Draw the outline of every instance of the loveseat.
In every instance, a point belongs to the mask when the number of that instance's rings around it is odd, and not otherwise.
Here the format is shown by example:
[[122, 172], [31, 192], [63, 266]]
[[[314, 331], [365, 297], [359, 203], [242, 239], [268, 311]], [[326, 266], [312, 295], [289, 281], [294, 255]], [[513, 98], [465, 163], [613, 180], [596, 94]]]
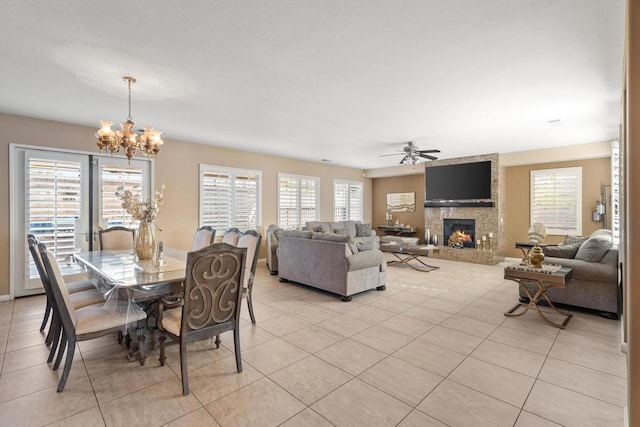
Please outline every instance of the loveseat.
[[[552, 302], [564, 304], [601, 311], [602, 316], [617, 318], [621, 311], [621, 302], [619, 297], [618, 280], [618, 249], [612, 245], [612, 235], [610, 230], [599, 230], [587, 237], [567, 236], [562, 244], [555, 246], [549, 246], [542, 248], [545, 255], [544, 264], [557, 264], [573, 269], [572, 281], [563, 289], [550, 289], [547, 294]], [[524, 291], [520, 288], [520, 299], [524, 301], [528, 300]], [[535, 291], [534, 286], [530, 284], [530, 291]]]
[[350, 301], [352, 295], [371, 289], [385, 290], [386, 281], [386, 263], [382, 253], [379, 249], [359, 250], [352, 237], [345, 234], [326, 233], [307, 231], [284, 230], [280, 236], [277, 250], [278, 266], [278, 273], [281, 281], [293, 281], [340, 295], [344, 301]]

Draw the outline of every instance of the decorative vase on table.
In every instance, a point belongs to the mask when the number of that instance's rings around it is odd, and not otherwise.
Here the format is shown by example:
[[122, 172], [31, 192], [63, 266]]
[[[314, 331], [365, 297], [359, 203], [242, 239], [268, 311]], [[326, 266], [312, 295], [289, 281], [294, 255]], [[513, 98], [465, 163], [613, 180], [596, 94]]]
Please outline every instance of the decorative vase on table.
[[156, 224], [151, 221], [141, 221], [135, 235], [135, 251], [139, 260], [147, 260], [154, 259], [157, 249]]

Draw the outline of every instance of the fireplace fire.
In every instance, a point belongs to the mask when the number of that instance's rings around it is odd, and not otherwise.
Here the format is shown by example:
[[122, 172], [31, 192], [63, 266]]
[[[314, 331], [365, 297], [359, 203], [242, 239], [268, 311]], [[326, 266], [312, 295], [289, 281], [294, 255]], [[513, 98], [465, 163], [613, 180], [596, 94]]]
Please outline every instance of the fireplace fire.
[[461, 230], [457, 230], [450, 234], [448, 241], [448, 246], [456, 248], [461, 248], [465, 247], [465, 243], [467, 243], [466, 247], [473, 243], [473, 236], [470, 234], [468, 234]]
[[443, 227], [444, 241], [449, 247], [462, 249], [463, 248], [475, 248], [474, 240], [475, 232], [475, 219], [443, 219]]

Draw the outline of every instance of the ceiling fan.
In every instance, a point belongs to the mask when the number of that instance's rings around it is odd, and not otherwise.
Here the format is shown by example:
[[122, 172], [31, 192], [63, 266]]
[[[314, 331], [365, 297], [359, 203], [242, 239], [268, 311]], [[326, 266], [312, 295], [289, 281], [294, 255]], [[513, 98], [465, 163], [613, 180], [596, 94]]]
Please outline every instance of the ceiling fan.
[[414, 141], [408, 141], [406, 146], [403, 148], [401, 152], [391, 154], [381, 155], [379, 157], [393, 156], [398, 155], [404, 155], [403, 159], [398, 164], [415, 164], [419, 162], [420, 158], [423, 158], [431, 160], [437, 160], [437, 157], [427, 154], [428, 153], [440, 153], [440, 150], [436, 149], [426, 150], [421, 150], [418, 146], [414, 145]]

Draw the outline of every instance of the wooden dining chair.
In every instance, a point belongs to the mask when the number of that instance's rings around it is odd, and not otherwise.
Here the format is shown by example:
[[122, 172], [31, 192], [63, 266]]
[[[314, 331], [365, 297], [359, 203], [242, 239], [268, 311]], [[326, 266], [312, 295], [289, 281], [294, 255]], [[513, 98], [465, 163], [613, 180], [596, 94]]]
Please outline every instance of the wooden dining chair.
[[134, 231], [135, 230], [120, 226], [115, 226], [103, 230], [99, 230], [99, 250], [122, 250], [133, 249], [134, 245]]
[[209, 226], [202, 226], [196, 230], [196, 231], [192, 245], [191, 251], [196, 251], [210, 245], [214, 243], [215, 238], [216, 230]]
[[[54, 300], [49, 277], [46, 271], [40, 254], [38, 249], [38, 245], [43, 245], [32, 235], [28, 235], [28, 239], [29, 249], [33, 260], [40, 277], [46, 296], [46, 305], [44, 318], [40, 330], [43, 331], [46, 325], [48, 317], [51, 317], [51, 323], [45, 340], [45, 344], [51, 347], [48, 362], [52, 361], [55, 354], [62, 331], [62, 327], [57, 316], [54, 312]], [[70, 295], [70, 300], [75, 308], [81, 308], [95, 304], [105, 304], [104, 296], [96, 290], [93, 282], [89, 280], [80, 280], [82, 281], [72, 282], [66, 285], [67, 291]]]
[[219, 334], [233, 330], [237, 371], [242, 373], [239, 326], [245, 260], [247, 249], [235, 247], [225, 243], [216, 243], [187, 255], [183, 299], [178, 303], [164, 299], [160, 299], [157, 324], [160, 331], [160, 364], [165, 365], [165, 342], [167, 337], [179, 342], [183, 395], [189, 394], [186, 343], [216, 336], [216, 349], [220, 344]]
[[247, 303], [251, 320], [255, 324], [256, 322], [252, 302], [252, 291], [254, 283], [255, 275], [262, 235], [253, 230], [249, 230], [239, 235], [236, 247], [247, 248], [247, 255], [245, 261], [245, 272], [243, 286], [243, 294], [245, 294], [247, 298]]
[[41, 257], [50, 283], [53, 296], [54, 315], [57, 316], [62, 328], [62, 334], [57, 359], [52, 369], [57, 370], [60, 364], [66, 348], [66, 356], [64, 368], [57, 389], [58, 393], [63, 391], [71, 369], [77, 341], [89, 340], [128, 328], [134, 328], [138, 331], [140, 354], [140, 364], [143, 365], [145, 359], [144, 332], [146, 325], [146, 313], [134, 304], [128, 305], [126, 310], [107, 311], [102, 304], [96, 304], [76, 309], [66, 288], [64, 280], [54, 255], [48, 251], [44, 244], [38, 244], [38, 251]]

